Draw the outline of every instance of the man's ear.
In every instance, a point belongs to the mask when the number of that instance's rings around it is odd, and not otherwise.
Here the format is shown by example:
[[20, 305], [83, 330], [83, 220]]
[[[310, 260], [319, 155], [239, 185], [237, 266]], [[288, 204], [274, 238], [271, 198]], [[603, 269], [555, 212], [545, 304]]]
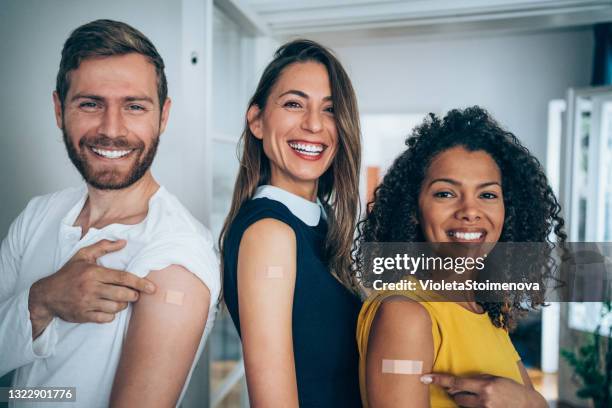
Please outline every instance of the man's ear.
[[63, 121], [62, 117], [63, 115], [62, 104], [58, 95], [57, 91], [54, 91], [53, 94], [54, 112], [56, 120], [56, 123], [59, 129], [63, 129]]
[[249, 108], [247, 112], [247, 120], [250, 130], [256, 138], [262, 140], [263, 136], [261, 111], [258, 105], [253, 104]]
[[168, 97], [167, 97], [162, 107], [161, 106], [160, 121], [160, 126], [159, 133], [162, 134], [165, 130], [166, 128], [172, 102], [170, 98]]

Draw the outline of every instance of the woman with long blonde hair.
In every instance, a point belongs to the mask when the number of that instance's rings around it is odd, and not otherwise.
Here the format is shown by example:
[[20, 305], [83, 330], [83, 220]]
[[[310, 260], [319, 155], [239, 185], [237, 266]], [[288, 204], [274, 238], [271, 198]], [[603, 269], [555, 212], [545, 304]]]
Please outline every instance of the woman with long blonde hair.
[[325, 47], [309, 40], [297, 40], [281, 46], [265, 70], [249, 105], [242, 139], [243, 147], [240, 170], [236, 181], [231, 209], [222, 230], [219, 242], [223, 260], [225, 302], [241, 338], [251, 406], [313, 407], [360, 406], [358, 372], [358, 353], [354, 334], [361, 303], [358, 296], [358, 285], [351, 268], [351, 249], [359, 204], [360, 131], [356, 98], [350, 80], [336, 57]]

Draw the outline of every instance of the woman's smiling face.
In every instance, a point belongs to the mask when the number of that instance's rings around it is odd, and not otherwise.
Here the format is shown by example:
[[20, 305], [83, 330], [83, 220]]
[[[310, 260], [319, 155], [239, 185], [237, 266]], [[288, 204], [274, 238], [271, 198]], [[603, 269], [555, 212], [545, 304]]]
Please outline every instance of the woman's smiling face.
[[469, 151], [459, 146], [445, 150], [434, 157], [429, 166], [419, 194], [419, 220], [424, 236], [428, 242], [460, 242], [464, 243], [497, 242], [500, 238], [504, 222], [505, 212], [500, 169], [492, 157], [485, 150]]
[[304, 190], [317, 185], [317, 180], [329, 168], [337, 150], [338, 138], [331, 95], [331, 90], [328, 72], [324, 65], [316, 62], [303, 62], [290, 65], [286, 67], [271, 91], [263, 112], [255, 105], [249, 109], [248, 118], [250, 128], [255, 137], [262, 140], [264, 152], [270, 161], [271, 171], [271, 184], [292, 191], [299, 185], [298, 190]]

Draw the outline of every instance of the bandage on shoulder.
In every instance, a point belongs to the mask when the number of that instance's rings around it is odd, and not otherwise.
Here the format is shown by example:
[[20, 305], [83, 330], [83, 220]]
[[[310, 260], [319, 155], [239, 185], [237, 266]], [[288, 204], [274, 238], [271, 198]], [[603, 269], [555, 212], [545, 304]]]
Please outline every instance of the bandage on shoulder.
[[166, 304], [167, 303], [182, 306], [183, 304], [184, 296], [184, 292], [173, 290], [167, 290], [164, 299]]
[[422, 375], [423, 365], [423, 361], [413, 360], [400, 360], [382, 359], [382, 373], [394, 374], [415, 375]]

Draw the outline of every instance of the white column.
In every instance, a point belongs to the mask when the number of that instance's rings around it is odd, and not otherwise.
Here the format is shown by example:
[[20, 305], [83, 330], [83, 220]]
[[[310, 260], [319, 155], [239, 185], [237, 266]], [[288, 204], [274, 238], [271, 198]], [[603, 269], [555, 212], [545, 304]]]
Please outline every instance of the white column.
[[[212, 206], [211, 111], [212, 85], [212, 70], [213, 0], [182, 0], [182, 27], [182, 44], [177, 44], [181, 49], [181, 99], [182, 105], [176, 108], [180, 111], [181, 129], [190, 145], [183, 150], [185, 155], [183, 163], [188, 163], [189, 168], [182, 170], [199, 175], [197, 179], [203, 181], [197, 185], [192, 185], [188, 192], [192, 199], [192, 213], [209, 228]], [[180, 408], [192, 408], [208, 406], [210, 393], [210, 377], [209, 373], [210, 363], [208, 347], [206, 347], [193, 372], [188, 389]], [[173, 143], [170, 139], [166, 143]]]
[[[548, 131], [547, 144], [546, 173], [553, 190], [557, 197], [559, 197], [560, 176], [561, 164], [561, 144], [563, 112], [567, 109], [565, 100], [554, 100], [549, 102], [548, 117]], [[541, 367], [543, 372], [548, 373], [557, 373], [559, 364], [559, 338], [560, 316], [560, 307], [559, 303], [552, 303], [547, 307], [542, 308], [541, 361]]]

